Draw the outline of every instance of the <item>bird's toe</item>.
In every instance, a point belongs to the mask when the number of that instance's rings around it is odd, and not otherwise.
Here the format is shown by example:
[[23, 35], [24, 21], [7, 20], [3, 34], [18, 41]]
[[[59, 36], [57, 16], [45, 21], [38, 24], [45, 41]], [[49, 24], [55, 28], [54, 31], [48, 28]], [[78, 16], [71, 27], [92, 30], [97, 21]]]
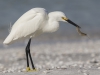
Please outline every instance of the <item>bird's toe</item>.
[[26, 70], [26, 72], [34, 72], [38, 70], [35, 69], [30, 69], [30, 67], [27, 67]]

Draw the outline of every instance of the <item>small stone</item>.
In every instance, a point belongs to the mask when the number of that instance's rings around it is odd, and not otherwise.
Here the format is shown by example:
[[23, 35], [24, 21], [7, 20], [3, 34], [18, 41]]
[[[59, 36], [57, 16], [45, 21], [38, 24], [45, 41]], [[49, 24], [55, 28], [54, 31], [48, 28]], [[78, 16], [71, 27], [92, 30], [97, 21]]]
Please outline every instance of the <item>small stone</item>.
[[100, 67], [97, 68], [100, 69]]
[[99, 62], [95, 59], [93, 59], [89, 62], [92, 63], [97, 63]]
[[50, 72], [46, 70], [42, 72], [46, 73], [44, 74], [50, 73]]
[[71, 65], [74, 67], [75, 67], [78, 65], [76, 64]]
[[60, 60], [59, 65], [62, 65], [63, 63], [63, 61], [61, 61]]
[[79, 65], [80, 69], [81, 68], [85, 67], [83, 65]]
[[91, 57], [95, 57], [95, 54], [93, 53], [92, 52]]
[[18, 72], [21, 72], [21, 70], [18, 70]]
[[3, 71], [3, 73], [7, 73], [7, 71]]
[[93, 66], [88, 66], [88, 68], [91, 68]]
[[83, 71], [82, 70], [78, 70], [78, 73], [83, 73]]
[[65, 66], [61, 66], [61, 69], [67, 69], [67, 67]]
[[82, 73], [85, 75], [90, 75], [87, 73]]
[[26, 70], [27, 69], [22, 69], [22, 72], [25, 72]]

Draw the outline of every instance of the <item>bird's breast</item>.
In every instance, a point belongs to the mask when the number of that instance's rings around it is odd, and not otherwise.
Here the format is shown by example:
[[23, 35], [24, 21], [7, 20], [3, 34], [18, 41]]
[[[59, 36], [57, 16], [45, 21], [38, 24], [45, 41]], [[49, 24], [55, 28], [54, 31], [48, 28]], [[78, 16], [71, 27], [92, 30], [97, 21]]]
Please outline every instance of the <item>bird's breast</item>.
[[43, 32], [53, 32], [57, 31], [59, 27], [59, 23], [57, 22], [50, 22], [46, 24], [43, 29]]

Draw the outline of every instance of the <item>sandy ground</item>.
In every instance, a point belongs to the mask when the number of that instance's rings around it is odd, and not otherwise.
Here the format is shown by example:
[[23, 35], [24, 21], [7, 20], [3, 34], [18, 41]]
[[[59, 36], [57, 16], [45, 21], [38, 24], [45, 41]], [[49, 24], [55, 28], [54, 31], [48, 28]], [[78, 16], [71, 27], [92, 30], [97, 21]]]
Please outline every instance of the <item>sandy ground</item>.
[[31, 45], [31, 51], [33, 59], [33, 61], [37, 70], [36, 72], [25, 72], [26, 65], [25, 52], [23, 47], [17, 48], [5, 48], [1, 50], [0, 51], [0, 75], [100, 75], [100, 40], [87, 40], [89, 41], [84, 41], [64, 42], [46, 43], [45, 44]]

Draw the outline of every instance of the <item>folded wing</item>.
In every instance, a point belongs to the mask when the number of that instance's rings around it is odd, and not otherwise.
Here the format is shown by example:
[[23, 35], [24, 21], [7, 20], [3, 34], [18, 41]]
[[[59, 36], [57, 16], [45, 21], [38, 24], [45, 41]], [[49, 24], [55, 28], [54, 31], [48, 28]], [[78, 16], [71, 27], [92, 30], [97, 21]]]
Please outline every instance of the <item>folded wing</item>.
[[5, 44], [9, 44], [13, 41], [19, 39], [27, 37], [33, 34], [38, 30], [41, 25], [42, 24], [43, 24], [45, 17], [46, 16], [41, 15], [41, 12], [40, 14], [35, 12], [35, 11], [31, 9], [32, 10], [30, 10], [20, 17], [15, 23], [12, 27], [10, 34], [8, 36], [3, 43]]

